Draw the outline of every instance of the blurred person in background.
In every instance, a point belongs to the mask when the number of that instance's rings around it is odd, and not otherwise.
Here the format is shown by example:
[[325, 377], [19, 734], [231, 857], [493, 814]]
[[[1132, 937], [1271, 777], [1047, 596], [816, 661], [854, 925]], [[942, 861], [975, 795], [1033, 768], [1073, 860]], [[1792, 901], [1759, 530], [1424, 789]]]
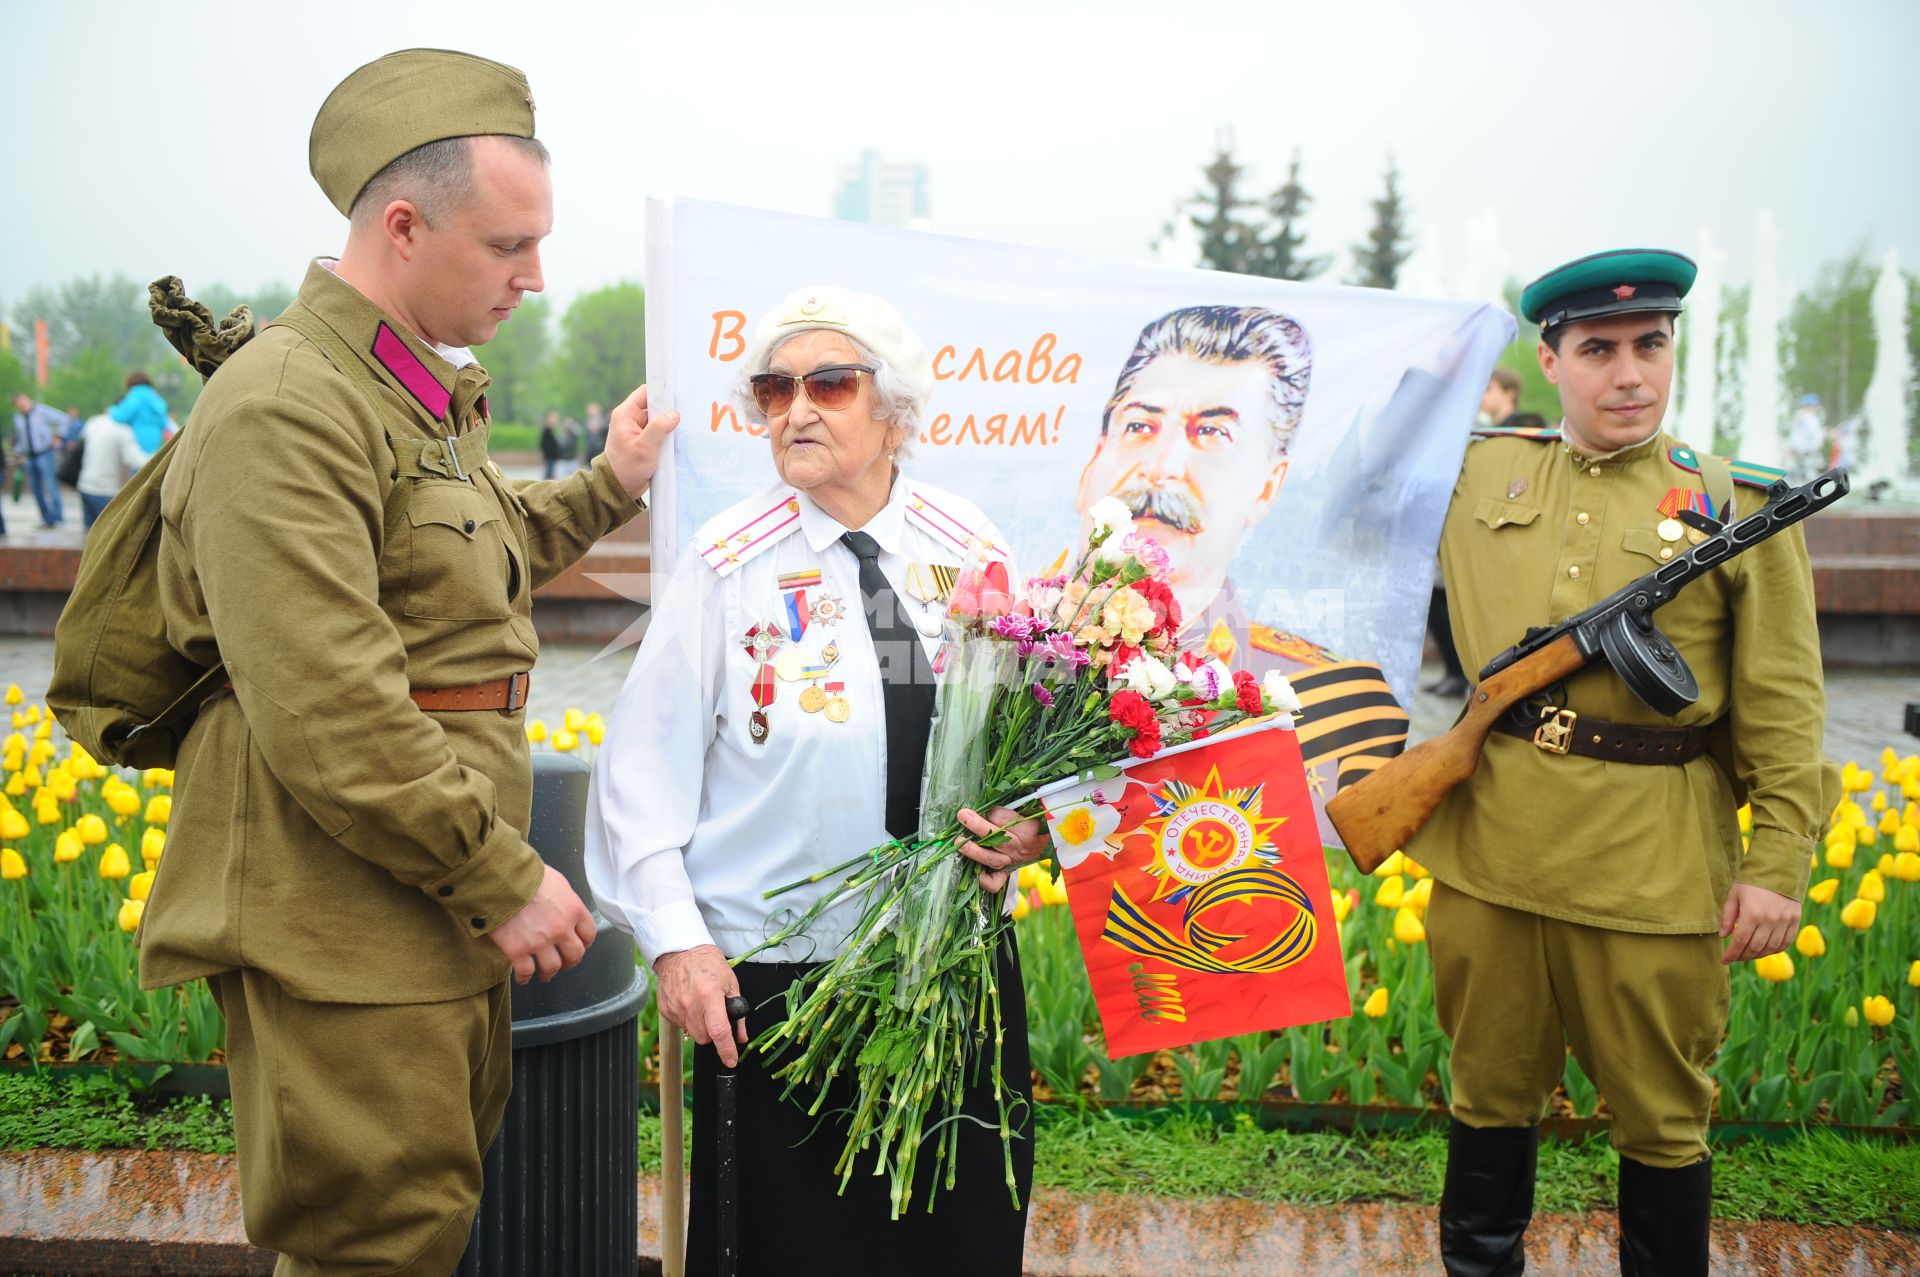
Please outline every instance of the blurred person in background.
[[169, 420], [166, 402], [152, 386], [148, 374], [139, 369], [127, 374], [123, 396], [109, 411], [114, 420], [130, 427], [141, 450], [148, 455], [157, 452], [167, 435]]

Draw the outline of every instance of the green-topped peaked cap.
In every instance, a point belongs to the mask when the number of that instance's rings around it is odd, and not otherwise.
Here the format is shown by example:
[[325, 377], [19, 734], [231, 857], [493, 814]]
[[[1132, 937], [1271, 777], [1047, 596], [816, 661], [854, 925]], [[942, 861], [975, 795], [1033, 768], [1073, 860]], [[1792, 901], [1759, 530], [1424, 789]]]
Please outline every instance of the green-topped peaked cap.
[[1577, 259], [1545, 273], [1526, 287], [1520, 300], [1523, 318], [1546, 329], [1565, 323], [1611, 315], [1650, 312], [1677, 314], [1698, 273], [1694, 260], [1671, 250], [1637, 248], [1606, 251]]
[[500, 135], [531, 139], [534, 135], [534, 99], [524, 74], [513, 67], [457, 51], [410, 48], [384, 56], [355, 70], [330, 93], [315, 118], [309, 144], [310, 170], [327, 197], [345, 215], [371, 179], [394, 160], [430, 142], [461, 136]]

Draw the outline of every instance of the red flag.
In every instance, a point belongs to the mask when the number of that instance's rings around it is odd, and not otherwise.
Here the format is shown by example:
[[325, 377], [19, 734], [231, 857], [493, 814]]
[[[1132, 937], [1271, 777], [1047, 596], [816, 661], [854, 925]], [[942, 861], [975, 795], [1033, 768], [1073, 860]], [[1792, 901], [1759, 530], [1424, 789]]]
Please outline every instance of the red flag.
[[1051, 829], [1111, 1056], [1116, 1057], [1252, 1032], [1346, 1017], [1351, 1011], [1323, 852], [1296, 736], [1277, 724], [1195, 743], [1128, 766], [1113, 779], [1065, 782], [1044, 792]]

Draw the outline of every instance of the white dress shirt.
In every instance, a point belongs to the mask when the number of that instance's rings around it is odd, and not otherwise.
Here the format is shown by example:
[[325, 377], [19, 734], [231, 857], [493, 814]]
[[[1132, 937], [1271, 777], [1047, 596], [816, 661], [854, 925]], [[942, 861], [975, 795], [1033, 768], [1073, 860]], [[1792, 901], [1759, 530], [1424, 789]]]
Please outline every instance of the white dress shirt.
[[[830, 891], [833, 879], [765, 901], [761, 893], [836, 865], [888, 841], [884, 824], [886, 756], [882, 669], [862, 608], [858, 560], [839, 538], [848, 530], [795, 489], [776, 484], [702, 526], [655, 609], [595, 761], [587, 822], [586, 873], [598, 908], [613, 924], [633, 934], [649, 966], [662, 954], [713, 942], [731, 958], [745, 953]], [[972, 502], [897, 474], [888, 505], [862, 528], [881, 548], [878, 563], [908, 612], [944, 613], [944, 602], [919, 603], [909, 587], [910, 567], [935, 564], [963, 567], [975, 547], [1005, 559], [1005, 544]], [[747, 652], [749, 628], [770, 624], [815, 667], [830, 642], [839, 654], [824, 676], [774, 682], [765, 741], [752, 740], [753, 688], [762, 665]], [[755, 956], [763, 961], [818, 961], [837, 956], [860, 912], [859, 901], [847, 901], [822, 917], [807, 936]], [[813, 617], [797, 642], [789, 637], [792, 621], [781, 579], [815, 571], [821, 580], [804, 588]], [[847, 722], [803, 710], [801, 697], [811, 683], [846, 699]], [[828, 624], [820, 617], [822, 600], [838, 600], [839, 618]], [[921, 639], [929, 660], [939, 657], [940, 638]]]

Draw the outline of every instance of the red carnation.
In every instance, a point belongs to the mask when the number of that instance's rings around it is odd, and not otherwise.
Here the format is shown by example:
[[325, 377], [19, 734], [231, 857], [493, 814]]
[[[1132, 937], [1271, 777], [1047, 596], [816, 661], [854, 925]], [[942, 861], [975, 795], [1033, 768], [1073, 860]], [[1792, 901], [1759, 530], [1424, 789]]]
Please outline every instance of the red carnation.
[[1238, 707], [1241, 711], [1250, 715], [1257, 715], [1263, 712], [1264, 705], [1259, 684], [1252, 673], [1243, 670], [1235, 672], [1233, 676]]
[[1183, 619], [1179, 604], [1170, 586], [1163, 580], [1149, 578], [1135, 583], [1131, 587], [1148, 601], [1156, 617], [1156, 623], [1151, 633], [1158, 634], [1175, 634], [1180, 630]]
[[1139, 694], [1130, 690], [1124, 690], [1115, 694], [1110, 707], [1110, 716], [1112, 720], [1137, 732], [1144, 731], [1151, 727], [1157, 732], [1158, 727], [1157, 718], [1151, 705]]
[[1135, 757], [1143, 759], [1150, 758], [1160, 750], [1162, 739], [1160, 726], [1157, 720], [1153, 720], [1147, 725], [1141, 728], [1129, 743], [1128, 749]]

